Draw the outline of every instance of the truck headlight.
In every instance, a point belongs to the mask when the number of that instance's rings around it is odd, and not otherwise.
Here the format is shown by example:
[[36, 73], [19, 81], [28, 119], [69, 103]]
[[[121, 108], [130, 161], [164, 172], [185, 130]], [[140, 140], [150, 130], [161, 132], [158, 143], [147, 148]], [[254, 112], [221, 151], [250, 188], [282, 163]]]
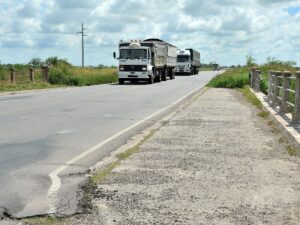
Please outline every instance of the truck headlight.
[[145, 71], [147, 70], [147, 67], [142, 67], [142, 70]]
[[124, 71], [124, 66], [119, 66], [119, 70], [122, 71]]

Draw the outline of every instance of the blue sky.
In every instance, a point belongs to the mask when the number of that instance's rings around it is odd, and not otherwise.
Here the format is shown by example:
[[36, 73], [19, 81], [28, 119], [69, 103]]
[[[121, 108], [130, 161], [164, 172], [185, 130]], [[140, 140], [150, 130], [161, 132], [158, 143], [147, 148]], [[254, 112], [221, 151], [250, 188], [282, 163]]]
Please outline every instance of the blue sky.
[[300, 11], [300, 6], [298, 7], [292, 7], [288, 8], [288, 13], [293, 16], [298, 14]]
[[77, 66], [81, 64], [81, 38], [76, 33], [80, 31], [81, 23], [85, 23], [88, 35], [86, 39], [86, 65], [97, 65], [101, 64], [110, 65], [118, 63], [112, 58], [112, 52], [117, 50], [117, 45], [120, 40], [141, 39], [152, 37], [160, 38], [173, 44], [180, 48], [194, 48], [200, 51], [202, 55], [202, 61], [207, 63], [215, 61], [223, 65], [244, 64], [246, 55], [251, 54], [259, 63], [263, 63], [269, 56], [284, 60], [294, 60], [300, 65], [300, 0], [163, 0], [46, 0], [0, 0], [0, 62], [5, 63], [27, 63], [31, 58], [38, 57], [45, 59], [50, 56], [56, 56], [66, 59]]

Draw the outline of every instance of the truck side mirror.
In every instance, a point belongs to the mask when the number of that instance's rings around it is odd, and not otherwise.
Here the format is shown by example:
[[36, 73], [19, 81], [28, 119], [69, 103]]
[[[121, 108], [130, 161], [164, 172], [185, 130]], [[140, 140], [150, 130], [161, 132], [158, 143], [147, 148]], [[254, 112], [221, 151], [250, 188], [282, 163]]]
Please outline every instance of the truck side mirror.
[[154, 52], [151, 52], [151, 57], [154, 58], [155, 54]]
[[116, 56], [116, 52], [113, 52], [113, 57], [115, 60]]

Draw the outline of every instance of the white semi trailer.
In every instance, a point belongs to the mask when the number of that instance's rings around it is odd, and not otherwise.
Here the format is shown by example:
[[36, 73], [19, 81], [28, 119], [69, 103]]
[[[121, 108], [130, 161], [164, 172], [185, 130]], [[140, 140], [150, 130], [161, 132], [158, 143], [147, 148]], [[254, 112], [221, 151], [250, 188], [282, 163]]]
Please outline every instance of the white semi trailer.
[[[147, 81], [151, 84], [154, 82], [166, 81], [169, 76], [171, 80], [175, 78], [175, 71], [177, 56], [177, 48], [170, 44], [159, 39], [147, 39], [143, 41], [138, 41], [134, 40], [126, 42], [120, 40], [119, 47], [119, 68], [118, 75], [120, 84], [124, 84], [125, 81], [137, 82], [140, 81]], [[113, 55], [116, 59], [116, 55], [115, 51]]]
[[193, 49], [183, 49], [177, 51], [177, 65], [175, 70], [176, 74], [187, 74], [191, 75], [198, 74], [201, 65], [200, 60], [200, 53], [197, 51]]

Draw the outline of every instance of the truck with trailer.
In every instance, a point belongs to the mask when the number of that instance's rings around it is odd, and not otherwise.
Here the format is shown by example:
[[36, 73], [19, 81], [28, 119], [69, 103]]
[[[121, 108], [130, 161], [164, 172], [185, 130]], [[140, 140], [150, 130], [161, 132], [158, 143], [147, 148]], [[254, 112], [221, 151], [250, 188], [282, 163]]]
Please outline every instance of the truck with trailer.
[[[119, 68], [118, 73], [119, 83], [122, 84], [126, 81], [136, 82], [141, 81], [146, 81], [150, 84], [155, 82], [166, 81], [168, 76], [171, 80], [175, 78], [175, 71], [177, 55], [177, 48], [174, 46], [166, 42], [159, 39], [150, 38], [152, 39], [146, 39], [142, 41], [135, 40], [127, 41], [120, 41], [119, 46]], [[113, 53], [114, 58], [116, 58], [116, 52]]]
[[175, 71], [176, 74], [187, 74], [191, 75], [198, 74], [199, 70], [201, 66], [200, 59], [200, 53], [194, 49], [190, 48], [188, 49], [181, 49], [177, 50], [177, 63]]
[[215, 63], [213, 63], [212, 66], [213, 71], [217, 71], [221, 68], [219, 68], [219, 64]]

